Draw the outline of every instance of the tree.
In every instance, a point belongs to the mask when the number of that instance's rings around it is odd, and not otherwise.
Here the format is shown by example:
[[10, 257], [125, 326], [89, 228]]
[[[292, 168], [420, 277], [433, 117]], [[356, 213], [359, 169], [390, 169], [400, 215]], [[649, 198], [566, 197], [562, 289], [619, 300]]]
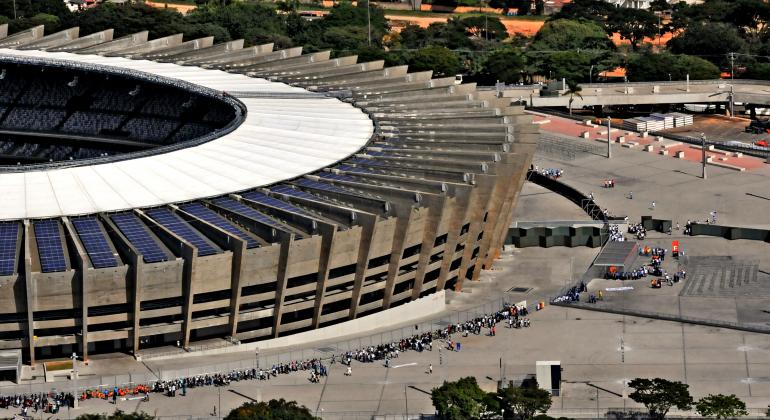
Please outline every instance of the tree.
[[506, 83], [515, 83], [521, 80], [526, 64], [526, 60], [519, 49], [508, 47], [503, 47], [493, 51], [487, 56], [482, 65], [482, 72], [488, 84], [498, 81]]
[[572, 105], [574, 100], [574, 96], [578, 97], [582, 100], [583, 98], [581, 93], [582, 89], [575, 81], [568, 80], [567, 83], [567, 88], [566, 93], [569, 94], [568, 109], [569, 107], [569, 114], [572, 115]]
[[239, 407], [232, 410], [225, 418], [225, 420], [314, 420], [318, 418], [313, 416], [307, 407], [300, 405], [295, 401], [287, 401], [282, 398], [278, 400], [273, 399], [268, 402], [248, 402]]
[[84, 414], [77, 417], [76, 416], [76, 420], [151, 420], [155, 417], [143, 412], [126, 413], [118, 409], [113, 413], [109, 415], [103, 414]]
[[614, 46], [608, 38], [606, 33], [602, 27], [592, 22], [558, 19], [548, 21], [543, 25], [535, 36], [530, 48], [536, 50], [560, 51], [569, 50], [577, 51], [578, 50], [614, 50]]
[[561, 19], [591, 21], [600, 24], [604, 22], [609, 13], [615, 8], [611, 3], [603, 0], [576, 0], [565, 4], [560, 11], [553, 16], [553, 19]]
[[741, 52], [747, 50], [747, 45], [734, 26], [724, 23], [696, 23], [686, 28], [682, 33], [671, 39], [668, 43], [670, 52], [677, 54], [699, 55], [718, 65], [727, 63], [727, 53], [736, 52]]
[[718, 419], [732, 418], [749, 415], [745, 403], [733, 394], [729, 395], [718, 394], [716, 395], [711, 394], [699, 400], [695, 405], [697, 412], [703, 416], [710, 417], [715, 417]]
[[747, 68], [747, 71], [743, 75], [743, 77], [748, 79], [763, 80], [770, 80], [770, 63], [755, 63]]
[[648, 51], [641, 54], [632, 55], [626, 64], [626, 73], [628, 79], [635, 82], [652, 81], [685, 80], [688, 74], [690, 79], [695, 80], [715, 79], [720, 77], [720, 71], [718, 67], [709, 61], [696, 57], [684, 55], [678, 55], [667, 53], [653, 53]]
[[478, 385], [475, 377], [464, 377], [455, 382], [449, 382], [445, 381], [441, 386], [433, 389], [431, 395], [433, 404], [436, 408], [440, 418], [448, 420], [461, 420], [479, 418], [481, 414], [485, 409], [484, 402], [488, 395]]
[[432, 70], [435, 75], [452, 76], [458, 73], [462, 67], [458, 56], [452, 51], [444, 47], [438, 46], [431, 46], [419, 50], [410, 55], [407, 61], [411, 70], [417, 71]]
[[470, 16], [470, 17], [450, 19], [449, 24], [451, 25], [455, 24], [464, 27], [467, 34], [480, 40], [497, 41], [501, 41], [509, 37], [504, 25], [499, 18], [491, 16]]
[[539, 388], [536, 383], [529, 386], [523, 387], [510, 387], [499, 390], [497, 394], [501, 401], [501, 406], [507, 412], [513, 413], [523, 419], [532, 419], [536, 413], [544, 413], [550, 409], [552, 403], [551, 398], [551, 394], [547, 391]]
[[635, 390], [629, 396], [632, 400], [645, 406], [653, 419], [663, 419], [673, 406], [680, 410], [690, 410], [693, 403], [693, 399], [689, 392], [689, 385], [676, 381], [671, 381], [660, 378], [649, 379], [645, 378], [637, 378], [629, 382], [629, 386]]
[[658, 20], [655, 15], [645, 10], [639, 9], [619, 8], [608, 15], [606, 26], [607, 32], [612, 33], [616, 32], [620, 34], [621, 38], [629, 41], [633, 50], [636, 51], [645, 37], [651, 37], [655, 35], [658, 29], [657, 24]]

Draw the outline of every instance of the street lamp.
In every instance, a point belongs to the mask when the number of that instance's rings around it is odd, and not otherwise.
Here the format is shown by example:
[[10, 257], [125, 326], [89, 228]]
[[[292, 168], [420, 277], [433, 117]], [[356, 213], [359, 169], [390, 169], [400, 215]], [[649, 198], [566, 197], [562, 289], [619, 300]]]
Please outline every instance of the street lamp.
[[700, 136], [701, 140], [702, 152], [702, 179], [706, 179], [707, 178], [706, 171], [706, 137], [705, 133], [701, 133]]

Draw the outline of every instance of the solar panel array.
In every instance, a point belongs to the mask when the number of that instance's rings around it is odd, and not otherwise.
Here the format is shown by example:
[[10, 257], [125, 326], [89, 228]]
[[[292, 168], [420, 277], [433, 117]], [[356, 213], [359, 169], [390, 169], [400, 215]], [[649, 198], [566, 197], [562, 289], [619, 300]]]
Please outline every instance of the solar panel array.
[[282, 194], [289, 196], [312, 200], [321, 201], [325, 201], [318, 197], [305, 191], [296, 189], [286, 185], [278, 185], [271, 188], [271, 192]]
[[83, 244], [94, 268], [99, 268], [116, 267], [118, 263], [117, 259], [105, 236], [98, 222], [95, 217], [84, 217], [82, 218], [76, 218], [72, 219], [72, 224]]
[[53, 219], [35, 221], [33, 225], [42, 271], [45, 273], [66, 271], [66, 262], [61, 240], [58, 221]]
[[220, 251], [203, 238], [203, 236], [177, 215], [167, 208], [157, 208], [146, 211], [149, 216], [162, 225], [197, 248], [199, 256], [204, 256], [216, 254]]
[[351, 176], [343, 174], [338, 174], [331, 172], [318, 172], [318, 176], [324, 179], [351, 182], [357, 182], [358, 180]]
[[224, 197], [213, 200], [213, 202], [218, 206], [245, 216], [281, 231], [285, 231], [287, 229], [283, 225], [272, 219], [266, 215], [242, 203], [231, 198]]
[[340, 193], [349, 194], [349, 192], [341, 188], [331, 184], [320, 182], [315, 181], [305, 178], [301, 178], [293, 182], [299, 186], [306, 187], [318, 190], [336, 193]]
[[111, 215], [111, 220], [116, 224], [119, 229], [129, 241], [142, 255], [145, 263], [155, 263], [168, 260], [168, 256], [151, 236], [147, 228], [134, 213], [120, 213]]
[[235, 235], [245, 241], [248, 248], [255, 248], [261, 246], [258, 241], [247, 234], [221, 215], [207, 207], [199, 203], [192, 203], [181, 206], [183, 210], [209, 223]]
[[348, 172], [367, 173], [371, 173], [372, 171], [368, 169], [354, 166], [348, 165], [343, 164], [343, 165], [338, 166], [337, 169]]
[[387, 163], [373, 159], [361, 158], [354, 158], [349, 161], [352, 164], [357, 164], [373, 166], [379, 166], [386, 167], [391, 165]]
[[309, 217], [315, 217], [313, 214], [301, 208], [282, 200], [272, 197], [260, 192], [248, 192], [241, 195], [247, 199], [261, 204], [297, 214], [303, 215]]
[[9, 222], [5, 223], [0, 223], [0, 276], [14, 275], [17, 258], [16, 252], [17, 248], [19, 224], [15, 222]]

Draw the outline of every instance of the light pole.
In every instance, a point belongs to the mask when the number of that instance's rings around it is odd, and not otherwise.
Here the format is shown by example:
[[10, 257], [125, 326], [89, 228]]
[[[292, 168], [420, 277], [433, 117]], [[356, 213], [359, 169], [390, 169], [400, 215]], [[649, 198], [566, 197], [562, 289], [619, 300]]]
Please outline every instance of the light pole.
[[607, 159], [611, 158], [611, 118], [609, 115], [607, 118], [607, 128], [608, 126], [607, 135]]
[[706, 138], [705, 133], [701, 133], [700, 138], [701, 136], [702, 156], [702, 179], [706, 179], [707, 178], [706, 169]]
[[592, 72], [594, 67], [593, 63], [590, 67], [589, 72], [589, 84], [593, 83], [592, 82]]
[[71, 356], [73, 367], [73, 376], [75, 388], [73, 393], [74, 399], [74, 405], [73, 409], [78, 407], [78, 380], [79, 378], [77, 362], [77, 355], [74, 351]]
[[367, 16], [368, 36], [368, 46], [371, 46], [371, 29], [370, 10], [370, 0], [367, 0]]
[[257, 348], [255, 352], [256, 365], [256, 369], [259, 370], [259, 349]]

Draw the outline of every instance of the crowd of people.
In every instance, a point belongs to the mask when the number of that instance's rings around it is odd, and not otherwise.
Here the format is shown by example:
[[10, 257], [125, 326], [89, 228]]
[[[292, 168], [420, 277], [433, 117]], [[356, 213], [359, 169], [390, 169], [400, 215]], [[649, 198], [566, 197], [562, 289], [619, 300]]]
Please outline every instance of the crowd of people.
[[39, 393], [28, 395], [17, 395], [0, 397], [0, 408], [6, 409], [11, 408], [16, 408], [20, 410], [20, 414], [26, 418], [32, 409], [36, 413], [44, 413], [55, 414], [59, 412], [61, 408], [74, 407], [75, 397], [72, 393], [57, 392]]
[[613, 224], [609, 225], [609, 240], [615, 242], [624, 242], [625, 240], [624, 234], [622, 232], [619, 226], [620, 225]]
[[397, 341], [345, 352], [324, 360], [317, 358], [275, 364], [268, 368], [250, 368], [221, 373], [205, 374], [169, 380], [161, 380], [145, 385], [135, 385], [128, 387], [102, 387], [83, 391], [77, 397], [70, 393], [46, 393], [27, 395], [19, 395], [0, 397], [0, 408], [19, 408], [22, 416], [27, 416], [30, 409], [36, 412], [56, 413], [63, 407], [74, 407], [75, 400], [101, 399], [117, 403], [117, 399], [132, 399], [148, 401], [151, 393], [158, 393], [173, 398], [179, 394], [185, 396], [189, 388], [226, 386], [234, 382], [253, 380], [266, 381], [281, 375], [307, 371], [309, 381], [313, 383], [320, 382], [320, 378], [328, 375], [328, 368], [325, 361], [331, 364], [339, 362], [347, 366], [345, 376], [352, 376], [352, 360], [364, 363], [382, 361], [385, 367], [389, 367], [391, 359], [398, 358], [400, 353], [408, 351], [433, 351], [434, 341], [443, 341], [446, 348], [452, 351], [461, 351], [460, 343], [453, 338], [457, 333], [466, 338], [469, 334], [480, 335], [485, 331], [488, 336], [496, 336], [497, 324], [503, 322], [510, 328], [525, 328], [530, 326], [527, 307], [505, 304], [501, 310], [460, 323], [450, 325], [433, 331], [416, 334]]
[[628, 233], [632, 234], [636, 236], [637, 240], [644, 240], [646, 237], [647, 233], [646, 229], [641, 222], [636, 224], [629, 224], [628, 227]]
[[537, 166], [533, 166], [529, 169], [539, 174], [553, 179], [557, 179], [563, 176], [564, 172], [561, 168], [540, 168]]

